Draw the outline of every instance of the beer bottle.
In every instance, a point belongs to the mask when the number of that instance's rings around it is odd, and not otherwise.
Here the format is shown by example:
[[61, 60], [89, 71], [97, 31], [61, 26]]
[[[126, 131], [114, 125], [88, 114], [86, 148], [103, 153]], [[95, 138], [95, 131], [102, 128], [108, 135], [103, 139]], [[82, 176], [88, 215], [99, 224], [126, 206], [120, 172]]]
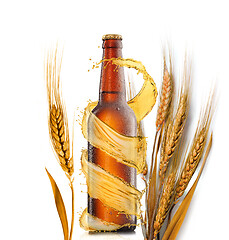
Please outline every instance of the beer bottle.
[[[132, 109], [128, 105], [126, 101], [126, 92], [124, 75], [124, 71], [123, 67], [119, 67], [117, 71], [117, 66], [109, 62], [102, 62], [98, 105], [92, 111], [97, 117], [119, 133], [128, 136], [136, 136], [137, 132], [137, 123], [135, 115]], [[121, 163], [116, 161], [116, 159], [107, 154], [103, 151], [95, 147], [88, 143], [88, 160], [104, 169], [113, 175], [120, 178], [134, 186], [136, 186], [136, 169], [127, 166]], [[107, 222], [110, 222], [121, 225], [128, 224], [136, 224], [136, 216], [127, 216], [106, 206], [98, 199], [93, 199], [88, 196], [88, 212], [92, 215]], [[103, 35], [103, 59], [106, 59], [122, 57], [122, 35], [114, 34]], [[134, 231], [135, 226], [126, 226], [119, 229], [122, 231]]]

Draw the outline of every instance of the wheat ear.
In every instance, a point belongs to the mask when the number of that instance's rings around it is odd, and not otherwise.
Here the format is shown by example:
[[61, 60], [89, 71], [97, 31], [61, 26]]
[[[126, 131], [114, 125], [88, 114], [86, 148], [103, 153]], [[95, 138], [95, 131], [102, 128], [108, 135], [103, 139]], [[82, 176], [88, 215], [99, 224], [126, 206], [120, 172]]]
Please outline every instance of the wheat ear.
[[[172, 99], [173, 91], [173, 82], [172, 73], [169, 73], [169, 72], [166, 65], [165, 56], [164, 59], [164, 72], [162, 84], [160, 97], [159, 104], [157, 112], [156, 121], [156, 130], [158, 131], [160, 130], [162, 125], [166, 119], [167, 115], [168, 116], [170, 104]], [[171, 65], [171, 62], [170, 63]]]
[[175, 114], [175, 119], [170, 121], [168, 124], [167, 132], [163, 141], [164, 144], [163, 149], [163, 153], [161, 156], [159, 168], [159, 175], [162, 180], [168, 167], [169, 160], [172, 156], [174, 153], [176, 147], [184, 129], [185, 123], [187, 118], [188, 102], [188, 94], [186, 93], [180, 97], [180, 100], [176, 115]]
[[206, 130], [204, 129], [202, 129], [195, 139], [192, 146], [191, 150], [188, 156], [181, 174], [176, 190], [176, 195], [175, 200], [182, 196], [197, 167], [200, 161], [203, 151], [206, 141]]
[[198, 126], [196, 130], [195, 136], [194, 136], [190, 150], [184, 162], [180, 175], [176, 188], [176, 190], [175, 201], [182, 196], [198, 166], [203, 154], [204, 149], [206, 144], [209, 128], [212, 117], [213, 100], [213, 96], [211, 96], [211, 100], [209, 100], [208, 104], [205, 110], [205, 112], [202, 118], [203, 119], [199, 121]]
[[163, 181], [163, 179], [167, 170], [169, 162], [169, 159], [173, 156], [175, 149], [178, 145], [178, 144], [183, 132], [185, 124], [188, 114], [189, 107], [190, 89], [190, 75], [187, 76], [187, 70], [184, 70], [185, 74], [183, 84], [180, 91], [180, 96], [178, 105], [174, 119], [173, 120], [172, 113], [171, 111], [168, 122], [165, 124], [169, 127], [167, 127], [166, 133], [164, 136], [162, 153], [160, 158], [159, 171], [159, 175], [161, 180]]
[[70, 148], [69, 131], [67, 117], [65, 107], [63, 101], [61, 97], [60, 86], [60, 77], [61, 61], [57, 62], [57, 50], [53, 56], [49, 54], [46, 65], [46, 76], [47, 88], [49, 107], [49, 129], [50, 137], [52, 144], [53, 148], [55, 152], [60, 165], [67, 175], [71, 177], [74, 171], [73, 160], [72, 156], [70, 154]]
[[164, 185], [163, 190], [159, 203], [158, 207], [157, 212], [153, 226], [154, 228], [154, 238], [155, 240], [158, 233], [159, 233], [164, 222], [170, 207], [172, 202], [174, 192], [174, 188], [176, 179], [176, 176], [174, 172], [170, 173], [165, 184]]

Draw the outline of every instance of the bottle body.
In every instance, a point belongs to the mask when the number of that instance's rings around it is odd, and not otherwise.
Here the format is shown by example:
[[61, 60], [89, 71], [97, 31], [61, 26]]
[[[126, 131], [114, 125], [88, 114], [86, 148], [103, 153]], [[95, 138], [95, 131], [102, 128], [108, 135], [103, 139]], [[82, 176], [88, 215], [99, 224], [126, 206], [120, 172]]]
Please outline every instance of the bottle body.
[[[133, 111], [126, 102], [125, 95], [125, 86], [124, 73], [122, 68], [117, 69], [119, 71], [115, 71], [116, 66], [111, 63], [105, 63], [102, 66], [101, 72], [100, 91], [100, 95], [98, 104], [92, 111], [97, 117], [116, 131], [121, 134], [134, 137], [137, 133], [137, 125], [136, 118]], [[104, 169], [111, 174], [120, 178], [134, 186], [136, 186], [136, 169], [127, 166], [119, 162], [114, 158], [97, 148], [88, 143], [88, 160]], [[99, 199], [94, 199], [88, 196], [88, 212], [92, 215], [107, 222], [110, 222], [121, 225], [128, 224], [136, 224], [136, 216], [128, 216], [104, 205]], [[109, 59], [115, 57], [122, 57], [121, 52], [122, 47], [121, 40], [113, 39], [106, 39], [103, 44], [104, 51], [103, 56], [104, 59]], [[135, 229], [134, 225], [129, 227], [123, 227], [121, 231], [130, 231]]]

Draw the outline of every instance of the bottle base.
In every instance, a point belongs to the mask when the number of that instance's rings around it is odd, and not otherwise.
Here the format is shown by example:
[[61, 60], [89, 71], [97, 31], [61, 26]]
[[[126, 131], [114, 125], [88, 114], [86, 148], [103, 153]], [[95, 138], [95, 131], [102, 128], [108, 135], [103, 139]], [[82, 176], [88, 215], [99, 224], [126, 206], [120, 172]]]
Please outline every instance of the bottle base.
[[116, 233], [114, 232], [123, 233], [134, 233], [134, 232], [136, 228], [136, 226], [126, 226], [124, 227], [123, 227], [117, 230], [109, 231], [104, 230], [96, 231], [97, 232], [93, 231], [89, 231], [89, 234], [93, 234], [108, 233]]
[[117, 230], [117, 232], [129, 232], [127, 233], [131, 232], [134, 232], [136, 228], [136, 226], [127, 226], [123, 227]]

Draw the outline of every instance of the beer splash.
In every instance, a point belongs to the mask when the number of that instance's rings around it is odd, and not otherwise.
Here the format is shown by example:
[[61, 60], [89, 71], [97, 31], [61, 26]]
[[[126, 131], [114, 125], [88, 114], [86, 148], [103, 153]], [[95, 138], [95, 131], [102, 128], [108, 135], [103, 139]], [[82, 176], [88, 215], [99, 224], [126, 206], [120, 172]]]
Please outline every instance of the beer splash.
[[[95, 147], [100, 149], [116, 159], [118, 161], [128, 166], [136, 168], [138, 174], [146, 170], [146, 138], [138, 136], [136, 137], [129, 137], [118, 133], [97, 117], [92, 112], [93, 108], [97, 105], [98, 102], [90, 102], [85, 109], [82, 124], [82, 132], [87, 141]], [[97, 198], [107, 206], [127, 215], [135, 215], [140, 219], [140, 201], [142, 194], [138, 189], [114, 175], [111, 174], [93, 163], [87, 161], [87, 150], [83, 150], [81, 159], [82, 169], [86, 177], [86, 181], [88, 186], [88, 194], [93, 198]], [[135, 114], [138, 124], [150, 112], [155, 104], [157, 95], [157, 89], [152, 77], [147, 72], [143, 64], [139, 61], [131, 59], [124, 59], [120, 57], [119, 58], [103, 59], [97, 65], [103, 62], [110, 62], [117, 66], [116, 72], [120, 66], [121, 67], [133, 68], [143, 75], [144, 82], [142, 88], [136, 96], [128, 102], [129, 107], [131, 107]], [[88, 231], [113, 231], [123, 227], [123, 226], [108, 222], [103, 221], [91, 215], [85, 209], [80, 219], [80, 226]], [[89, 130], [91, 134], [87, 134]]]
[[[104, 151], [109, 155], [115, 158], [117, 161], [132, 167], [136, 168], [138, 173], [141, 173], [145, 169], [146, 165], [145, 158], [146, 160], [146, 138], [140, 137], [128, 137], [124, 135], [118, 133], [112, 128], [102, 121], [91, 112], [94, 103], [90, 103], [85, 110], [83, 120], [82, 131], [85, 138], [95, 147], [100, 149]], [[89, 130], [90, 134], [87, 134]]]
[[[87, 180], [88, 190], [89, 193], [92, 198], [100, 199], [105, 206], [110, 206], [112, 202], [112, 208], [121, 213], [124, 213], [130, 215], [136, 215], [140, 218], [140, 204], [137, 204], [137, 210], [135, 204], [140, 200], [142, 193], [132, 186], [116, 176], [114, 176], [95, 164], [88, 161], [87, 156], [87, 152], [85, 149], [82, 154], [82, 158], [81, 161], [82, 165], [82, 169], [85, 175]], [[94, 186], [96, 182], [96, 187]], [[87, 174], [90, 173], [90, 176]]]

